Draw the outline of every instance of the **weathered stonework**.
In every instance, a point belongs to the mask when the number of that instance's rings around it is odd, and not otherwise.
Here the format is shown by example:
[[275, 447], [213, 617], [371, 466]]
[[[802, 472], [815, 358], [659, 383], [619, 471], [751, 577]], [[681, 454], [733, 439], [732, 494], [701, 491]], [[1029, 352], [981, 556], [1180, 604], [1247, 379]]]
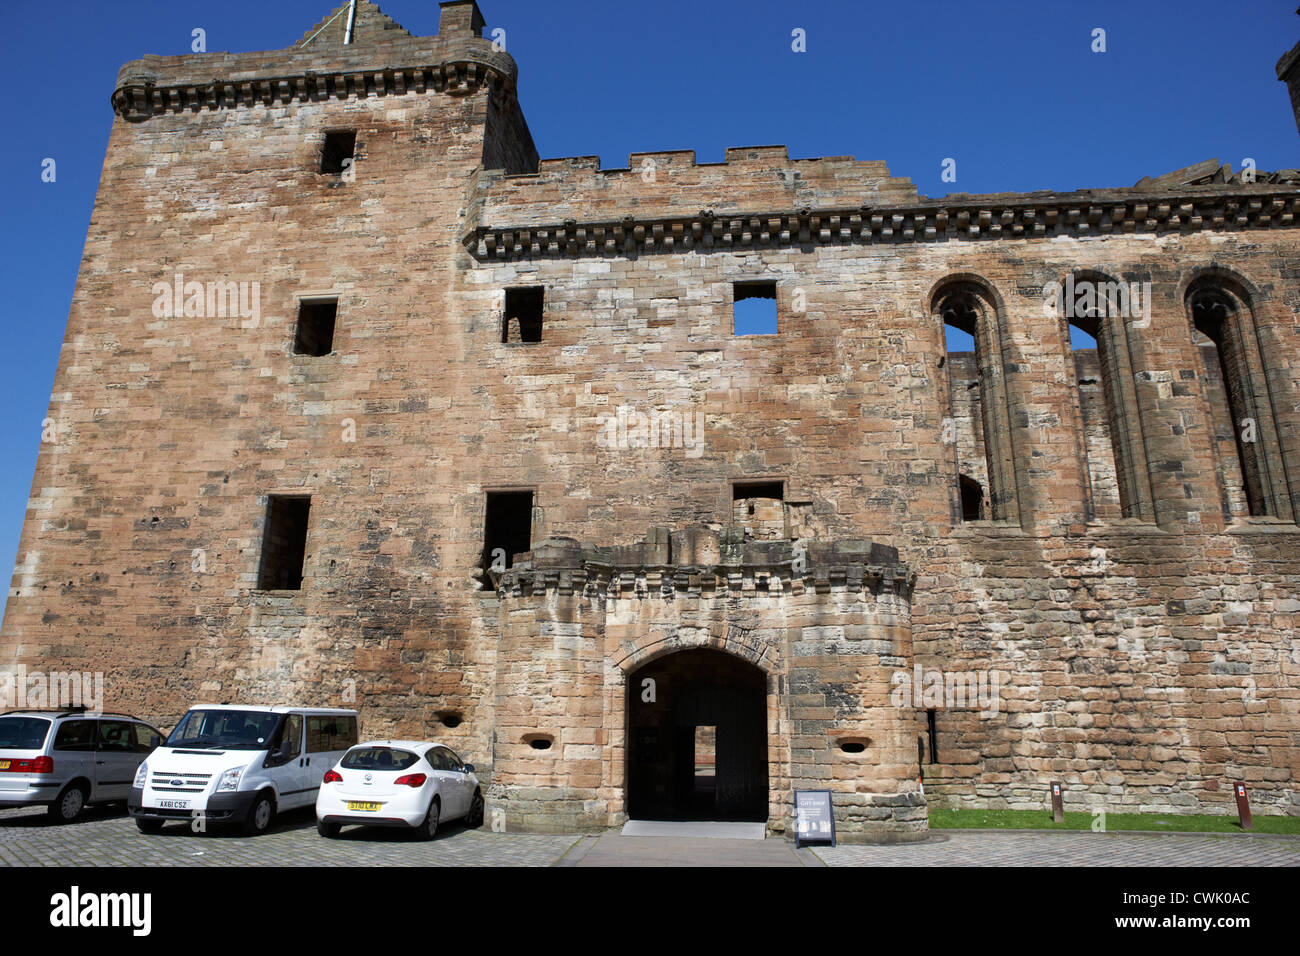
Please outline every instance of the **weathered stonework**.
[[[704, 648], [741, 662], [764, 688], [765, 804], [769, 831], [789, 831], [793, 788], [832, 789], [842, 838], [907, 839], [926, 830], [925, 800], [963, 806], [1043, 807], [1049, 780], [1064, 782], [1068, 808], [1231, 811], [1230, 780], [1245, 780], [1258, 813], [1295, 813], [1300, 749], [1300, 241], [1300, 187], [1286, 170], [1246, 182], [1212, 162], [1115, 190], [926, 198], [879, 162], [789, 159], [783, 146], [728, 149], [724, 163], [696, 164], [692, 152], [633, 154], [626, 170], [602, 170], [593, 157], [539, 161], [515, 95], [516, 63], [486, 40], [472, 0], [445, 4], [438, 38], [411, 37], [363, 0], [352, 45], [335, 11], [286, 51], [145, 58], [122, 68], [110, 141], [50, 406], [57, 440], [42, 446], [0, 642], [0, 667], [105, 670], [110, 705], [169, 725], [194, 701], [358, 703], [365, 734], [442, 738], [478, 767], [493, 812], [511, 829], [600, 828], [627, 818], [632, 675]], [[1146, 315], [1084, 315], [1099, 348], [1071, 352], [1068, 317], [1044, 309], [1045, 286], [1072, 280], [1150, 283]], [[268, 495], [312, 495], [301, 590], [258, 590]], [[258, 282], [257, 316], [158, 315], [154, 288], [184, 282]], [[501, 573], [482, 570], [488, 492], [531, 491], [530, 548]], [[618, 409], [702, 417], [701, 446], [601, 441]], [[896, 699], [919, 665], [922, 673], [997, 676], [995, 705]], [[733, 336], [735, 282], [774, 283], [779, 334]], [[292, 351], [299, 301], [338, 297], [332, 351], [319, 357]], [[532, 343], [502, 309], [505, 289], [543, 287], [542, 341]], [[349, 174], [320, 173], [325, 133], [357, 132]], [[945, 322], [970, 328], [977, 351], [946, 355]], [[782, 500], [737, 494], [742, 481], [779, 482]], [[963, 521], [962, 474], [976, 483], [981, 516]], [[1233, 421], [1255, 423], [1245, 445]]]

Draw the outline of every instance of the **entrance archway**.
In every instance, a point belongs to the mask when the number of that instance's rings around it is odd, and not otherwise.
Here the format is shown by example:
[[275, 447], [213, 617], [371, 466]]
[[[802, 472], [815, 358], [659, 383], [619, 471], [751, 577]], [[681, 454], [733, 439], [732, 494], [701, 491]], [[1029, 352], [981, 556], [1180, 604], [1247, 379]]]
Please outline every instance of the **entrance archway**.
[[682, 650], [650, 661], [631, 674], [628, 681], [628, 718], [627, 779], [628, 813], [632, 819], [767, 821], [768, 805], [766, 676], [759, 668], [727, 653], [706, 649]]

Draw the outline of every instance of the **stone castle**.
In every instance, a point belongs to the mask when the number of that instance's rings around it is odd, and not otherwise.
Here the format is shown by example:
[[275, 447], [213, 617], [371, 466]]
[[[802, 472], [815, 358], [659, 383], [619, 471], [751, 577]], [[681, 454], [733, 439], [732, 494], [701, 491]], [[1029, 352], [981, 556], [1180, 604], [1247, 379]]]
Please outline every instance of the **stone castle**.
[[[339, 7], [285, 51], [146, 57], [123, 67], [111, 100], [116, 114], [63, 347], [0, 640], [0, 668], [104, 671], [109, 705], [170, 725], [194, 702], [356, 705], [365, 735], [441, 739], [478, 767], [492, 815], [509, 829], [591, 830], [635, 817], [761, 820], [772, 834], [791, 831], [793, 789], [831, 789], [841, 838], [910, 839], [926, 833], [929, 806], [1042, 809], [1050, 781], [1063, 783], [1067, 808], [1232, 813], [1232, 782], [1246, 782], [1257, 813], [1299, 813], [1300, 727], [1300, 176], [1202, 164], [1117, 189], [927, 198], [880, 163], [837, 157], [791, 161], [784, 147], [729, 148], [722, 163], [697, 163], [691, 151], [632, 154], [626, 169], [602, 169], [596, 157], [540, 160], [516, 97], [517, 64], [489, 35], [475, 0], [443, 2], [438, 36], [415, 37], [365, 0]], [[737, 302], [775, 316], [775, 334], [737, 334]], [[1300, 110], [1300, 45], [1277, 66]], [[1071, 346], [1072, 327], [1096, 340], [1096, 349]]]

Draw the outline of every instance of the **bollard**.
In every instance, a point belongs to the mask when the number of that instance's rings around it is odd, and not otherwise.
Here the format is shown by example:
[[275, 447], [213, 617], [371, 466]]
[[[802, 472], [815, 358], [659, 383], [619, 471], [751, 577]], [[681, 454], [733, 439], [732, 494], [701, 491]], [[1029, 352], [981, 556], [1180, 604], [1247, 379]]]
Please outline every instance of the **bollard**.
[[1051, 797], [1053, 822], [1058, 823], [1064, 823], [1063, 799], [1061, 784], [1055, 781], [1051, 783]]
[[1240, 824], [1243, 830], [1251, 830], [1253, 825], [1252, 816], [1244, 782], [1239, 781], [1234, 784], [1235, 795]]

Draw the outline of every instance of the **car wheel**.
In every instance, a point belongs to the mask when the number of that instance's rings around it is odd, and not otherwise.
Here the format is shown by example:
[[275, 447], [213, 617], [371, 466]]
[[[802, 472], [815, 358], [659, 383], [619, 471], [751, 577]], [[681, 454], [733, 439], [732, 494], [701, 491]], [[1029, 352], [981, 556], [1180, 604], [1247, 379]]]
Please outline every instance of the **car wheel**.
[[435, 796], [432, 800], [426, 818], [417, 830], [417, 837], [422, 840], [431, 840], [435, 838], [438, 829], [440, 813], [440, 800]]
[[135, 822], [137, 828], [141, 833], [148, 834], [156, 834], [161, 832], [163, 827], [163, 821], [141, 817], [136, 817]]
[[263, 792], [256, 799], [245, 822], [245, 833], [250, 836], [263, 834], [269, 830], [275, 818], [275, 806], [273, 798], [269, 793]]
[[317, 821], [317, 833], [322, 837], [330, 839], [337, 838], [341, 830], [341, 824], [335, 822]]
[[482, 826], [484, 819], [484, 803], [481, 791], [476, 789], [466, 819], [466, 825], [470, 828], [478, 828]]
[[52, 804], [48, 808], [48, 816], [54, 823], [71, 823], [80, 817], [86, 806], [87, 792], [85, 786], [79, 783], [73, 783], [64, 789]]

